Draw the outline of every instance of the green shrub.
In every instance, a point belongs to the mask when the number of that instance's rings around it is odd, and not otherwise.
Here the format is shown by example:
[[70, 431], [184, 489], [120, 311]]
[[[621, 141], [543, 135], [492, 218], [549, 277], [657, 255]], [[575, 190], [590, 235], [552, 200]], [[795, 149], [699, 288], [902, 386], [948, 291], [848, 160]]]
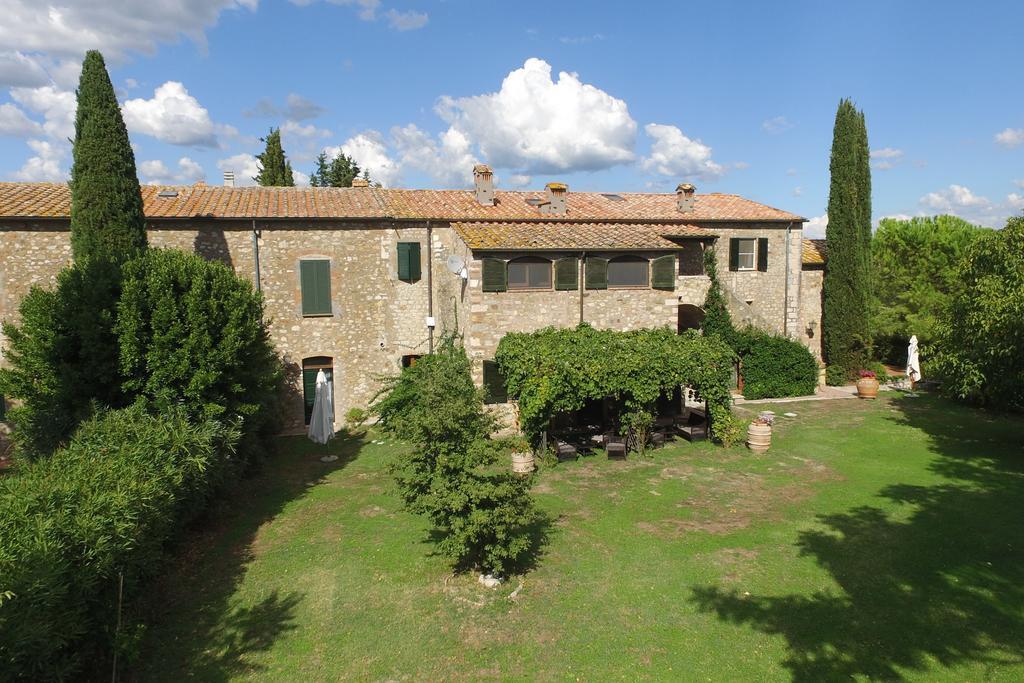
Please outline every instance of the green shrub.
[[116, 329], [120, 346], [121, 370], [127, 395], [140, 398], [158, 413], [180, 404], [193, 419], [241, 419], [243, 434], [242, 452], [251, 458], [276, 425], [276, 406], [283, 373], [263, 320], [263, 297], [227, 266], [176, 250], [153, 249], [125, 265]]
[[6, 352], [9, 367], [0, 370], [0, 393], [18, 401], [8, 416], [14, 428], [12, 433], [20, 458], [33, 459], [47, 455], [68, 438], [82, 420], [92, 414], [95, 403], [119, 408], [125, 401], [120, 385], [117, 342], [113, 329], [116, 312], [114, 306], [119, 288], [117, 270], [108, 263], [93, 261], [86, 265], [67, 268], [58, 275], [55, 289], [32, 288], [19, 304], [20, 324], [3, 323], [3, 330], [7, 339]]
[[507, 572], [533, 547], [529, 528], [540, 517], [529, 492], [533, 477], [516, 475], [509, 471], [511, 443], [492, 440], [488, 436], [495, 426], [493, 418], [484, 411], [482, 393], [473, 383], [470, 360], [451, 334], [444, 336], [435, 353], [424, 357], [395, 377], [385, 379], [383, 388], [372, 406], [384, 430], [413, 444], [413, 449], [399, 458], [392, 467], [398, 491], [408, 510], [426, 515], [441, 533], [439, 551], [458, 567], [474, 567], [487, 572]]
[[814, 356], [803, 344], [777, 335], [773, 335], [751, 328], [738, 333], [738, 351], [742, 359], [742, 373], [744, 384], [744, 398], [752, 399], [813, 395], [817, 385], [818, 363]]
[[351, 431], [358, 431], [362, 429], [369, 418], [369, 414], [366, 409], [358, 407], [353, 407], [345, 414], [345, 423], [347, 428]]
[[238, 431], [212, 420], [192, 424], [180, 408], [155, 418], [137, 406], [120, 410], [103, 412], [83, 423], [67, 446], [56, 450], [50, 458], [23, 465], [16, 474], [0, 479], [0, 593], [10, 594], [0, 610], [0, 659], [5, 677], [35, 680], [87, 677], [101, 670], [109, 674], [109, 657], [115, 646], [118, 577], [123, 573], [125, 598], [129, 607], [144, 580], [161, 570], [166, 542], [203, 507], [214, 487], [232, 470]]

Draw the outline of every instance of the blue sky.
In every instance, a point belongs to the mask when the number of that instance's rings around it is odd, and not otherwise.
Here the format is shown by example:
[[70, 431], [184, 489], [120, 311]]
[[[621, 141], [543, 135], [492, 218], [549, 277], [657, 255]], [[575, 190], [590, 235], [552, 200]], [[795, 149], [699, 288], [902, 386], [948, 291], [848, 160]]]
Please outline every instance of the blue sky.
[[572, 190], [669, 191], [685, 179], [704, 191], [732, 192], [806, 215], [820, 230], [827, 200], [829, 151], [834, 113], [840, 97], [850, 96], [866, 113], [873, 157], [874, 217], [950, 212], [993, 226], [1024, 209], [1024, 90], [1021, 86], [1023, 4], [1011, 2], [960, 3], [940, 2], [559, 3], [386, 0], [169, 0], [89, 2], [66, 0], [53, 6], [27, 0], [0, 1], [0, 180], [58, 180], [66, 178], [77, 66], [85, 49], [103, 50], [123, 104], [143, 182], [218, 183], [225, 168], [247, 179], [267, 128], [280, 125], [295, 170], [308, 174], [317, 151], [344, 149], [389, 186], [454, 187], [466, 185], [473, 162], [494, 165], [500, 186], [538, 188], [552, 179], [567, 182]]

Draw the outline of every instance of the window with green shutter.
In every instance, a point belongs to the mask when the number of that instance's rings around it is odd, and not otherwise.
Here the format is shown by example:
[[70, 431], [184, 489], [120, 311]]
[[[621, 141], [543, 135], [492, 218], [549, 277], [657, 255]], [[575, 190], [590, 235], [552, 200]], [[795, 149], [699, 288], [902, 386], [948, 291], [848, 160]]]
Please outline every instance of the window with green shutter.
[[505, 261], [500, 259], [486, 258], [482, 260], [482, 288], [484, 292], [503, 292], [507, 290], [507, 267]]
[[729, 271], [737, 271], [739, 268], [739, 244], [740, 240], [737, 238], [730, 238], [729, 243]]
[[676, 256], [671, 254], [656, 258], [651, 263], [651, 279], [653, 288], [663, 290], [674, 290], [675, 286], [675, 278]]
[[756, 241], [758, 245], [757, 268], [758, 271], [766, 272], [768, 269], [768, 238], [760, 238]]
[[751, 238], [730, 238], [729, 271], [738, 271], [755, 270], [756, 264], [756, 254], [758, 247], [758, 240]]
[[332, 310], [330, 289], [330, 261], [325, 259], [310, 259], [300, 261], [300, 281], [303, 316], [317, 316], [332, 315]]
[[397, 247], [398, 269], [398, 278], [403, 281], [414, 282], [418, 281], [421, 277], [421, 255], [419, 242], [398, 242]]
[[586, 289], [607, 289], [608, 285], [608, 279], [607, 275], [608, 269], [608, 259], [597, 257], [587, 257], [586, 261], [585, 278], [585, 283]]
[[506, 403], [508, 399], [507, 390], [504, 377], [501, 373], [498, 365], [495, 361], [485, 360], [483, 363], [483, 384], [485, 392], [484, 402], [489, 404]]
[[555, 290], [578, 290], [579, 259], [574, 257], [567, 257], [555, 261]]

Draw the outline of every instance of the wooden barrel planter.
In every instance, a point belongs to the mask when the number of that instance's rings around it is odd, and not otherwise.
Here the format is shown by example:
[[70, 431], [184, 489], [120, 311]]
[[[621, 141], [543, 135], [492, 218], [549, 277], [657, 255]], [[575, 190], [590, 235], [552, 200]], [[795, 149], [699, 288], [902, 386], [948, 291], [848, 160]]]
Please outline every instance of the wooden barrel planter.
[[866, 399], [873, 399], [877, 398], [879, 387], [879, 381], [873, 377], [862, 377], [857, 382], [858, 397]]
[[750, 450], [759, 453], [765, 452], [769, 449], [771, 442], [772, 429], [770, 425], [759, 423], [756, 421], [750, 424], [747, 431], [747, 445]]
[[524, 453], [511, 453], [512, 465], [512, 470], [514, 473], [527, 474], [535, 470], [535, 462], [533, 452], [526, 452]]

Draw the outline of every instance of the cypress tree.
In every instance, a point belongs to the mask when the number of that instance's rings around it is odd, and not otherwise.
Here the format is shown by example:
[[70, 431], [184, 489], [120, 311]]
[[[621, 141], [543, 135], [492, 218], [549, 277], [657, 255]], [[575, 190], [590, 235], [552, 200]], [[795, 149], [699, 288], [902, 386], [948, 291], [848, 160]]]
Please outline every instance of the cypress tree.
[[704, 263], [705, 273], [709, 279], [710, 284], [703, 307], [705, 315], [701, 327], [705, 335], [717, 335], [731, 347], [735, 348], [737, 340], [737, 332], [733, 324], [717, 275], [717, 265], [713, 248], [708, 248], [704, 253]]
[[271, 129], [267, 137], [261, 139], [265, 144], [265, 150], [257, 158], [259, 165], [259, 173], [252, 179], [262, 186], [294, 186], [294, 182], [292, 170], [290, 163], [287, 159], [281, 143], [280, 129]]
[[97, 51], [89, 51], [84, 59], [77, 96], [77, 107], [71, 176], [71, 243], [76, 263], [97, 259], [119, 263], [142, 252], [146, 246], [145, 218], [134, 156], [122, 116], [102, 55]]
[[823, 344], [829, 383], [840, 384], [850, 379], [855, 371], [867, 361], [869, 342], [870, 292], [871, 192], [868, 142], [864, 116], [848, 98], [840, 102], [836, 115], [830, 166], [831, 178], [826, 235], [829, 253], [824, 284]]

